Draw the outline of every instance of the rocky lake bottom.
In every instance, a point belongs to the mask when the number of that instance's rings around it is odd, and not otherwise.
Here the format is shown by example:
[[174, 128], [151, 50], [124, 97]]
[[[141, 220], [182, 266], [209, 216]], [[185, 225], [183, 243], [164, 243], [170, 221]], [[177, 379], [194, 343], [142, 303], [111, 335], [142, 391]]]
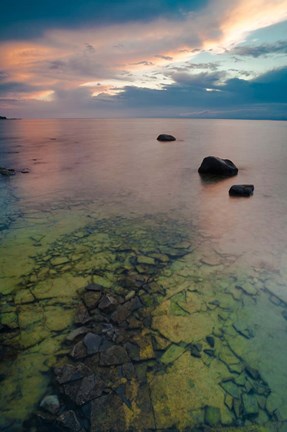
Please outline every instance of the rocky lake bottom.
[[91, 217], [87, 211], [60, 209], [41, 216], [32, 212], [10, 218], [13, 229], [2, 229], [5, 253], [2, 260], [1, 369], [1, 430], [10, 431], [192, 431], [287, 431], [286, 364], [287, 328], [287, 297], [284, 291], [284, 280], [277, 271], [262, 267], [247, 267], [238, 263], [240, 256], [219, 253], [211, 239], [193, 227], [163, 215], [128, 218], [120, 217]]
[[[0, 354], [0, 431], [8, 432], [287, 432], [287, 323], [286, 122], [170, 119], [58, 119], [24, 120], [1, 123], [0, 138], [1, 167], [7, 168], [0, 175]], [[231, 161], [239, 168], [237, 175], [230, 178], [204, 178], [197, 173], [201, 163], [208, 154]], [[253, 185], [249, 198], [230, 196], [230, 188], [235, 185]], [[159, 142], [156, 138], [160, 132], [176, 136], [175, 142]]]

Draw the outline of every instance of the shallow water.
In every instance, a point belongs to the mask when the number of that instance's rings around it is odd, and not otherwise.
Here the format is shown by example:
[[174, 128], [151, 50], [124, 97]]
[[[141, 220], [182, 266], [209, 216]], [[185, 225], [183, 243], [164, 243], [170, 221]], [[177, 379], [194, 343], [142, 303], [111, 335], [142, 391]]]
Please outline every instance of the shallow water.
[[[33, 417], [45, 395], [59, 393], [63, 413], [72, 407], [85, 430], [184, 430], [209, 426], [215, 430], [228, 426], [243, 429], [258, 425], [257, 431], [287, 431], [286, 361], [287, 349], [287, 291], [286, 156], [286, 123], [261, 121], [123, 119], [117, 120], [28, 120], [0, 122], [0, 165], [18, 170], [29, 168], [31, 173], [0, 178], [1, 291], [2, 312], [1, 316], [2, 362], [1, 426], [3, 430], [44, 430]], [[126, 377], [120, 364], [105, 366], [106, 375], [112, 374], [103, 394], [87, 398], [81, 406], [55, 382], [52, 368], [58, 363], [83, 362], [96, 374], [103, 374], [102, 358], [91, 366], [91, 358], [77, 360], [68, 358], [74, 344], [66, 340], [72, 329], [79, 327], [77, 311], [85, 296], [85, 287], [91, 282], [103, 285], [103, 294], [113, 294], [119, 304], [132, 297], [140, 299], [141, 307], [120, 323], [115, 323], [108, 313], [103, 315], [106, 324], [126, 333], [126, 340], [115, 344], [137, 347], [127, 350], [133, 372]], [[203, 181], [196, 170], [206, 155], [214, 155], [232, 160], [240, 168], [237, 178]], [[228, 197], [228, 188], [235, 183], [254, 183], [256, 192], [249, 200]], [[155, 138], [161, 132], [175, 134], [176, 143], [158, 143]], [[103, 334], [104, 322], [92, 319], [93, 333]], [[65, 430], [62, 417], [55, 422], [54, 430]], [[106, 414], [99, 419], [99, 411]]]

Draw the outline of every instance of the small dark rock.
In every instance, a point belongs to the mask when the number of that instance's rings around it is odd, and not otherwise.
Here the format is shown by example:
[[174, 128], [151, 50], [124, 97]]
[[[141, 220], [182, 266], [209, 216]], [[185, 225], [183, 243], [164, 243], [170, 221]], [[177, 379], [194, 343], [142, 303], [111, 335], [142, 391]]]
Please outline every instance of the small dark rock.
[[200, 353], [202, 349], [201, 344], [197, 343], [198, 344], [191, 344], [190, 347], [190, 352], [192, 356], [199, 358], [201, 357], [201, 353]]
[[244, 393], [242, 396], [242, 402], [244, 410], [244, 414], [246, 417], [250, 417], [257, 416], [259, 413], [259, 409], [257, 401], [255, 395], [252, 395]]
[[73, 342], [77, 337], [87, 333], [90, 330], [86, 327], [80, 327], [75, 329], [70, 332], [66, 339], [66, 341], [71, 342]]
[[84, 343], [87, 349], [87, 354], [90, 355], [95, 354], [100, 352], [100, 345], [102, 344], [103, 338], [104, 337], [91, 333], [87, 333], [83, 340]]
[[4, 176], [12, 176], [16, 174], [16, 171], [14, 169], [10, 169], [2, 167], [0, 167], [0, 174]]
[[140, 359], [140, 350], [139, 346], [133, 343], [129, 342], [128, 341], [125, 345], [125, 347], [131, 360], [135, 361], [139, 361]]
[[91, 321], [91, 318], [87, 309], [83, 304], [80, 304], [77, 309], [75, 317], [75, 323], [80, 324], [85, 324], [90, 321]]
[[70, 410], [71, 411], [66, 411], [61, 414], [61, 415], [57, 417], [57, 422], [61, 425], [65, 427], [69, 431], [74, 432], [78, 432], [81, 430], [81, 426], [74, 411]]
[[79, 380], [91, 374], [91, 370], [85, 365], [82, 363], [78, 363], [77, 365], [67, 364], [63, 366], [54, 368], [54, 372], [56, 376], [56, 379], [59, 384], [62, 384], [70, 382]]
[[101, 365], [103, 366], [120, 365], [125, 363], [129, 361], [129, 358], [126, 349], [120, 346], [114, 345], [113, 345], [104, 352], [101, 353], [100, 362]]
[[254, 186], [252, 185], [233, 185], [229, 190], [229, 195], [232, 196], [236, 196], [249, 197], [252, 195], [253, 195], [254, 190]]
[[83, 300], [86, 306], [89, 310], [92, 309], [94, 309], [98, 304], [101, 298], [101, 292], [87, 291], [89, 292], [85, 292], [83, 296]]
[[21, 170], [22, 171], [20, 172], [25, 174], [26, 173], [30, 173], [30, 169], [28, 168], [24, 168]]
[[215, 357], [215, 351], [211, 349], [204, 349], [204, 353], [208, 355], [210, 357]]
[[209, 346], [213, 348], [215, 345], [215, 340], [213, 336], [208, 336], [207, 335], [206, 340], [209, 345]]
[[199, 174], [207, 174], [223, 176], [232, 176], [237, 175], [238, 171], [238, 169], [234, 164], [233, 162], [227, 159], [222, 159], [217, 157], [211, 156], [207, 156], [209, 157], [204, 158], [198, 170]]
[[84, 345], [83, 341], [81, 341], [74, 345], [74, 346], [71, 351], [70, 356], [75, 359], [79, 359], [84, 358], [87, 356], [87, 352], [85, 344]]
[[135, 373], [135, 370], [133, 365], [130, 361], [130, 363], [125, 363], [121, 368], [122, 375], [129, 380], [131, 380], [133, 377]]
[[78, 405], [82, 405], [89, 401], [94, 399], [102, 395], [104, 388], [104, 384], [101, 380], [97, 379], [96, 375], [93, 374], [89, 376], [84, 378], [81, 382], [76, 398], [75, 403]]
[[112, 321], [118, 324], [119, 324], [126, 320], [131, 313], [131, 306], [130, 302], [128, 302], [126, 303], [118, 306], [111, 316]]
[[170, 141], [174, 141], [177, 139], [174, 136], [166, 134], [160, 134], [157, 138], [158, 141], [166, 142]]
[[260, 378], [260, 374], [259, 371], [254, 368], [250, 367], [252, 366], [247, 365], [245, 368], [245, 370], [249, 376], [255, 380], [258, 380]]
[[46, 411], [52, 414], [56, 414], [59, 411], [60, 407], [60, 403], [57, 395], [48, 395], [44, 397], [40, 404], [40, 407], [44, 409]]
[[105, 288], [100, 285], [96, 283], [92, 283], [88, 284], [85, 288], [85, 290], [90, 291], [101, 291], [101, 293], [104, 289]]
[[105, 313], [109, 313], [113, 312], [116, 308], [118, 303], [116, 299], [110, 295], [105, 295], [102, 299], [98, 306], [100, 310], [104, 311]]

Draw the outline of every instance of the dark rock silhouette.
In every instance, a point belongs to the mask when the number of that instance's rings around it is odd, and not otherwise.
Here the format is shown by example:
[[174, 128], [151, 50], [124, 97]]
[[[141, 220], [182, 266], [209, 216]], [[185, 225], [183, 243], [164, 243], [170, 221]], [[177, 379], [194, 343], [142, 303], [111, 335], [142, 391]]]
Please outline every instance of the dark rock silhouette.
[[0, 120], [7, 120], [7, 117], [3, 116], [0, 116]]
[[238, 171], [238, 169], [234, 164], [233, 162], [227, 159], [222, 159], [217, 157], [211, 156], [209, 156], [204, 158], [198, 170], [199, 173], [202, 174], [224, 176], [232, 176], [237, 175]]
[[16, 171], [13, 169], [9, 169], [4, 167], [0, 167], [0, 174], [4, 176], [12, 176], [16, 174]]
[[174, 141], [177, 139], [174, 136], [166, 134], [160, 134], [157, 138], [158, 141], [168, 142], [169, 141]]
[[248, 197], [252, 195], [254, 191], [254, 185], [234, 185], [230, 188], [229, 193], [229, 195], [232, 196], [239, 196]]

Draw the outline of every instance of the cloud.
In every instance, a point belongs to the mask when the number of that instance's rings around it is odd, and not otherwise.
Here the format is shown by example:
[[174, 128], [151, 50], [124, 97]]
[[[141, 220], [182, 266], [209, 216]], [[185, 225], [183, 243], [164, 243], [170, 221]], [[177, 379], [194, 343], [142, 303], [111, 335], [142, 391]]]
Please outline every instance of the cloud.
[[[24, 2], [16, 0], [20, 9], [8, 7], [6, 1], [1, 8], [4, 39], [0, 56], [1, 72], [0, 77], [1, 83], [14, 85], [14, 90], [9, 92], [2, 87], [6, 98], [17, 99], [18, 87], [19, 109], [23, 109], [23, 98], [44, 97], [43, 101], [50, 100], [51, 115], [62, 109], [64, 114], [70, 108], [61, 102], [69, 103], [68, 93], [79, 99], [78, 114], [89, 109], [96, 113], [101, 103], [112, 105], [115, 109], [124, 107], [127, 113], [142, 101], [144, 107], [150, 106], [188, 107], [191, 103], [196, 107], [217, 106], [219, 102], [232, 105], [232, 98], [252, 100], [252, 94], [262, 99], [263, 84], [242, 80], [234, 81], [228, 80], [229, 65], [224, 73], [219, 71], [223, 67], [219, 62], [207, 60], [219, 53], [239, 58], [243, 56], [237, 49], [251, 31], [282, 21], [287, 18], [287, 0], [235, 0], [231, 2], [220, 0], [215, 2], [182, 0], [171, 2], [167, 0], [147, 0], [141, 10], [138, 0], [114, 0], [107, 2], [96, 0], [60, 2], [53, 0], [44, 4], [31, 0], [31, 8], [25, 8]], [[26, 39], [16, 40], [12, 33], [14, 23], [19, 29], [19, 34], [26, 34]], [[280, 40], [277, 44], [277, 52], [284, 51]], [[196, 56], [201, 56], [205, 61], [196, 61]], [[243, 55], [256, 56], [254, 51]], [[265, 53], [271, 47], [265, 44]], [[21, 86], [27, 85], [27, 92]], [[242, 95], [237, 90], [241, 86]], [[32, 33], [26, 31], [29, 26]], [[36, 31], [38, 38], [34, 38]], [[190, 9], [191, 2], [194, 7]]]
[[265, 44], [250, 46], [246, 45], [234, 47], [230, 52], [238, 56], [250, 56], [256, 58], [261, 56], [265, 56], [273, 54], [286, 54], [287, 52], [287, 41], [277, 41], [276, 43], [270, 44]]
[[146, 0], [143, 2], [140, 0], [110, 0], [106, 2], [102, 0], [52, 0], [39, 2], [39, 0], [29, 0], [29, 4], [22, 0], [13, 0], [13, 7], [8, 1], [1, 2], [0, 37], [2, 40], [7, 39], [37, 38], [43, 36], [47, 30], [63, 28], [70, 29], [78, 29], [95, 26], [101, 27], [117, 23], [142, 22], [146, 22], [152, 20], [156, 20], [160, 17], [176, 20], [182, 19], [188, 12], [200, 10], [207, 4], [207, 0], [178, 0], [174, 1], [166, 0]]

